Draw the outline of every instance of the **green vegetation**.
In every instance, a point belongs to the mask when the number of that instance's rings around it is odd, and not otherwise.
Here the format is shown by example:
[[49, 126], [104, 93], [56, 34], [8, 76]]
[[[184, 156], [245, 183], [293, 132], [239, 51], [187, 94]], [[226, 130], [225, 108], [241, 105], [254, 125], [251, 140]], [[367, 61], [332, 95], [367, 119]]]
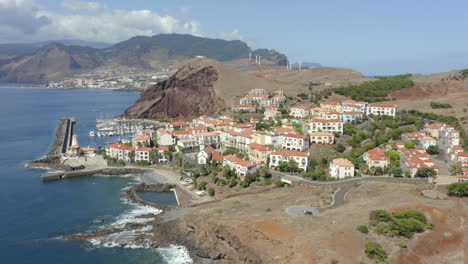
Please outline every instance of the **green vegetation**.
[[342, 144], [340, 143], [335, 146], [335, 150], [340, 153], [344, 152], [346, 149], [346, 147]]
[[408, 149], [414, 149], [416, 145], [417, 144], [413, 141], [406, 141], [408, 142], [404, 142], [404, 147]]
[[450, 169], [451, 175], [454, 176], [458, 175], [462, 173], [462, 168], [463, 168], [461, 164], [461, 163], [456, 162], [458, 163], [451, 164]]
[[215, 194], [215, 190], [213, 188], [209, 188], [208, 191], [208, 193], [212, 198]]
[[275, 187], [280, 188], [284, 187], [285, 185], [285, 183], [281, 181], [276, 181], [275, 183]]
[[386, 152], [386, 156], [390, 158], [390, 166], [393, 168], [399, 168], [400, 164], [400, 155], [398, 151], [393, 150], [389, 150]]
[[394, 177], [402, 177], [403, 175], [403, 170], [400, 168], [392, 168], [390, 172], [393, 176]]
[[151, 163], [147, 161], [142, 160], [140, 161], [135, 162], [136, 165], [144, 166], [148, 166], [152, 164]]
[[417, 172], [417, 176], [424, 178], [429, 178], [429, 177], [433, 178], [436, 177], [437, 173], [435, 169], [431, 168], [418, 168]]
[[436, 102], [430, 102], [430, 105], [432, 109], [444, 109], [451, 108], [453, 107], [449, 104]]
[[301, 175], [304, 177], [309, 178], [312, 180], [317, 180], [324, 181], [328, 180], [327, 176], [326, 175], [325, 170], [321, 169], [323, 170], [319, 170], [313, 171], [305, 172]]
[[435, 155], [439, 154], [439, 147], [436, 145], [432, 145], [428, 147], [426, 151], [428, 154]]
[[271, 130], [273, 126], [271, 123], [258, 122], [256, 125], [256, 130], [264, 131], [267, 130]]
[[365, 225], [358, 225], [356, 228], [356, 230], [362, 233], [367, 234], [368, 234], [368, 230], [369, 231], [367, 226]]
[[207, 182], [205, 181], [201, 181], [201, 182], [197, 184], [198, 190], [203, 191], [201, 190], [206, 190], [206, 188]]
[[234, 147], [227, 147], [225, 151], [223, 152], [223, 156], [230, 155], [234, 155], [240, 153], [240, 150]]
[[353, 100], [373, 102], [385, 101], [388, 100], [387, 96], [391, 93], [398, 90], [414, 86], [414, 82], [410, 79], [411, 75], [409, 74], [402, 75], [393, 76], [385, 77], [377, 77], [378, 80], [374, 81], [366, 82], [359, 85], [346, 86], [333, 89], [335, 93], [345, 96], [352, 97]]
[[468, 195], [468, 182], [462, 182], [458, 183], [453, 183], [449, 185], [448, 186], [448, 191], [449, 195], [461, 197], [467, 197]]
[[407, 238], [411, 238], [415, 232], [423, 232], [426, 228], [430, 227], [430, 223], [428, 223], [427, 219], [423, 212], [415, 210], [407, 210], [397, 211], [390, 213], [384, 210], [377, 210], [371, 211], [369, 218], [370, 220], [370, 224], [375, 227], [374, 231], [378, 234], [382, 234], [390, 236], [402, 236]]
[[375, 242], [370, 242], [370, 241], [365, 244], [365, 253], [368, 258], [379, 262], [385, 262], [387, 258], [387, 254], [385, 249], [379, 244]]
[[468, 135], [460, 124], [458, 119], [456, 117], [452, 116], [439, 115], [434, 113], [426, 112], [421, 112], [416, 110], [412, 110], [406, 111], [402, 110], [400, 114], [403, 115], [407, 114], [413, 117], [421, 119], [428, 119], [434, 121], [450, 124], [450, 125], [454, 126], [454, 128], [460, 132], [460, 138], [462, 139], [461, 143], [465, 150], [466, 151], [468, 151]]

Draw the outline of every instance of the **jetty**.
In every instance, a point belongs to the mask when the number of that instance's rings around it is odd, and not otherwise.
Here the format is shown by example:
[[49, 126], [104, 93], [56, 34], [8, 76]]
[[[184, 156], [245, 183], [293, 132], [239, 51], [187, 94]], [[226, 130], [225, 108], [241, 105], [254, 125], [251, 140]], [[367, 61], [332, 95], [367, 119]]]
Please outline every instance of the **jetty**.
[[92, 170], [74, 171], [64, 172], [46, 173], [41, 176], [41, 177], [43, 181], [50, 181], [63, 179], [67, 178], [71, 178], [84, 176], [88, 176], [100, 173], [104, 170], [100, 169], [96, 169], [98, 170]]
[[60, 156], [67, 152], [70, 145], [71, 147], [72, 141], [73, 129], [76, 122], [77, 121], [73, 118], [70, 117], [60, 118], [60, 123], [56, 131], [56, 136], [55, 141], [51, 149], [47, 155], [47, 157], [55, 157]]

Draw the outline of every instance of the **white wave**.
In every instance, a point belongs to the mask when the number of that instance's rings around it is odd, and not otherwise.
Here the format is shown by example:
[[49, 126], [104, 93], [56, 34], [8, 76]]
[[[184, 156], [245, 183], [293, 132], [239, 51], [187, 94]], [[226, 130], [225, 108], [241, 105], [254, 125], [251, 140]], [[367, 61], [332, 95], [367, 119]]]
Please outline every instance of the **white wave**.
[[129, 209], [117, 217], [115, 221], [110, 224], [110, 228], [123, 228], [128, 223], [145, 223], [152, 220], [152, 218], [141, 218], [137, 217], [148, 214], [152, 214], [156, 215], [160, 214], [163, 210], [150, 206], [133, 203], [126, 198], [122, 198], [123, 204], [130, 204], [132, 208]]
[[152, 242], [148, 240], [139, 241], [135, 241], [138, 235], [143, 234], [152, 230], [153, 226], [145, 226], [138, 229], [124, 231], [97, 238], [91, 239], [88, 241], [92, 244], [96, 246], [107, 247], [113, 247], [134, 248], [150, 248]]
[[186, 264], [193, 263], [193, 260], [192, 260], [188, 251], [185, 247], [173, 245], [168, 248], [162, 248], [158, 249], [158, 251], [168, 263], [175, 264]]

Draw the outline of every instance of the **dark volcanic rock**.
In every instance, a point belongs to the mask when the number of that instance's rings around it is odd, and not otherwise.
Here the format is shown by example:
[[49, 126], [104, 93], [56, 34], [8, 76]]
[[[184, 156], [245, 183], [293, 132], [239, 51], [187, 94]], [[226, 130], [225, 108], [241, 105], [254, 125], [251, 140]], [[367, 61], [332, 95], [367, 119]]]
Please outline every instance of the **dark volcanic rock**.
[[280, 66], [286, 66], [288, 62], [288, 59], [286, 55], [280, 53], [273, 49], [272, 50], [266, 49], [257, 49], [252, 52], [254, 56], [257, 55], [261, 56], [263, 61], [265, 60], [269, 62], [273, 65]]
[[220, 75], [215, 67], [201, 63], [200, 60], [196, 59], [180, 68], [175, 74], [168, 79], [149, 88], [142, 92], [140, 99], [132, 106], [125, 111], [125, 116], [145, 118], [164, 117], [174, 118], [179, 117], [190, 117], [213, 114], [218, 109], [227, 105], [219, 96], [215, 90], [215, 83]]

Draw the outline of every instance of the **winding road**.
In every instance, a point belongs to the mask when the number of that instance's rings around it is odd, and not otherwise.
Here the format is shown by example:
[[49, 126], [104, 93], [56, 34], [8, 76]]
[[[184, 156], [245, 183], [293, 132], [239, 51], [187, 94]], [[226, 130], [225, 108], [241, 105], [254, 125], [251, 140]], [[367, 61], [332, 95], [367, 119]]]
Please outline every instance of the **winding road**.
[[298, 176], [295, 176], [278, 172], [271, 172], [274, 179], [278, 180], [285, 179], [293, 183], [298, 184], [303, 184], [312, 186], [323, 187], [336, 187], [339, 189], [334, 193], [332, 202], [328, 207], [316, 208], [321, 212], [339, 207], [345, 203], [348, 193], [354, 184], [366, 181], [392, 181], [396, 182], [417, 183], [428, 183], [428, 179], [417, 179], [399, 178], [384, 176], [375, 176], [357, 177], [343, 180], [324, 182], [308, 180]]

